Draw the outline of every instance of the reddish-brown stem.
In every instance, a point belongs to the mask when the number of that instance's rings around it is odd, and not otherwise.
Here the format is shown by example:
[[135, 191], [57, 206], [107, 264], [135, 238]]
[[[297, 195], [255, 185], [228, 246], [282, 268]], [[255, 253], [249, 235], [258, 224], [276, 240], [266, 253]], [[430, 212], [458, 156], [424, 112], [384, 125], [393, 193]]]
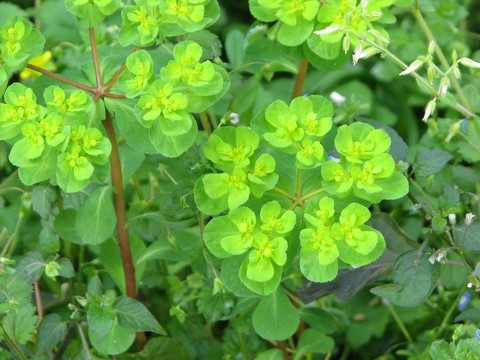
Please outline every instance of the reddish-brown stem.
[[101, 77], [99, 59], [96, 42], [94, 28], [90, 27], [89, 29], [89, 33], [91, 45], [92, 54], [93, 58], [95, 72], [97, 85], [97, 89], [102, 89], [103, 85]]
[[281, 351], [282, 349], [283, 359], [285, 360], [289, 360], [289, 356], [287, 351], [286, 346], [284, 341], [277, 341], [277, 346]]
[[75, 81], [71, 80], [60, 75], [56, 74], [44, 69], [31, 64], [27, 64], [27, 68], [38, 72], [50, 77], [67, 84], [75, 87], [92, 93], [96, 95], [98, 100], [99, 97], [106, 97], [118, 99], [126, 99], [125, 95], [115, 94], [110, 93], [102, 90], [97, 89], [93, 87], [85, 85]]
[[307, 59], [303, 59], [300, 64], [299, 71], [298, 73], [292, 98], [293, 99], [302, 95], [302, 91], [303, 85], [305, 80], [308, 67], [308, 61]]
[[82, 84], [72, 80], [66, 78], [60, 75], [56, 74], [44, 69], [31, 64], [27, 64], [27, 68], [28, 68], [43, 74], [60, 81], [70, 85], [89, 92], [95, 93], [97, 90], [96, 88]]
[[42, 302], [38, 281], [35, 281], [34, 284], [34, 289], [37, 307], [38, 318], [37, 325], [38, 326], [41, 322], [43, 318], [43, 309]]
[[[121, 165], [120, 158], [114, 126], [110, 112], [106, 108], [106, 116], [103, 125], [111, 142], [112, 148], [110, 159], [111, 169], [111, 178], [113, 189], [113, 196], [114, 206], [117, 217], [117, 229], [119, 245], [125, 277], [126, 293], [131, 299], [136, 299], [136, 291], [135, 270], [132, 258], [129, 235], [126, 225], [126, 215]], [[145, 333], [137, 333], [137, 345], [142, 348], [146, 341]]]
[[[103, 88], [104, 91], [107, 91], [115, 84], [119, 77], [126, 68], [126, 64], [125, 62], [112, 78]], [[132, 50], [132, 54], [133, 53], [141, 49], [141, 47], [137, 46]]]

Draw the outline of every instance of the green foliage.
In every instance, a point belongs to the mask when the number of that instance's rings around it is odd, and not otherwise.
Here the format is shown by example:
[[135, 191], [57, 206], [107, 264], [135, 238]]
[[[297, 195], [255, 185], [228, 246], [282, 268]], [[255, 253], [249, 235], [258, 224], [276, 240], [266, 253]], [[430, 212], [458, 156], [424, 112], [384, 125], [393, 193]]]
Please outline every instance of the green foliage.
[[[261, 359], [346, 358], [473, 359], [478, 357], [480, 272], [479, 239], [480, 123], [478, 119], [480, 55], [473, 40], [479, 29], [473, 2], [390, 0], [250, 0], [246, 2], [207, 0], [43, 0], [31, 8], [20, 8], [24, 2], [0, 3], [0, 359], [100, 358], [143, 359]], [[417, 81], [396, 79], [409, 74]]]

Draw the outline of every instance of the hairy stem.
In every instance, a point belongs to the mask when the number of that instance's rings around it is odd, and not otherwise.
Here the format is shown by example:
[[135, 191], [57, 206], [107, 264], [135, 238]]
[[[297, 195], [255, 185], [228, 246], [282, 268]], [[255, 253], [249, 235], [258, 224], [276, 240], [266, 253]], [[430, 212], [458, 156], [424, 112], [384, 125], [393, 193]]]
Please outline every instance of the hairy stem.
[[43, 311], [42, 302], [38, 281], [35, 281], [34, 284], [34, 289], [37, 307], [38, 318], [37, 325], [38, 326], [41, 322], [43, 318]]
[[[114, 189], [113, 194], [114, 207], [117, 217], [117, 224], [116, 224], [121, 255], [125, 278], [127, 296], [136, 300], [136, 291], [135, 270], [132, 258], [129, 235], [126, 225], [126, 214], [121, 165], [116, 136], [111, 115], [109, 111], [105, 108], [106, 114], [106, 119], [102, 122], [112, 146], [111, 157], [110, 155], [111, 173], [112, 185]], [[137, 343], [140, 349], [142, 349], [146, 341], [145, 333], [141, 332], [137, 334]]]
[[[419, 9], [412, 7], [411, 9], [412, 13], [415, 17], [423, 30], [429, 41], [433, 41], [436, 43], [434, 36], [427, 24], [421, 13]], [[455, 76], [451, 75], [450, 78], [462, 102], [466, 109], [468, 109], [471, 113], [471, 109], [467, 99], [457, 80]], [[435, 52], [440, 60], [446, 72], [450, 67], [446, 58], [438, 43], [435, 47]]]
[[308, 67], [308, 61], [307, 59], [303, 59], [300, 64], [299, 70], [296, 81], [292, 98], [293, 99], [302, 95], [302, 91], [304, 82], [305, 80]]
[[388, 302], [387, 307], [398, 326], [410, 345], [411, 345], [416, 354], [420, 354], [408, 330], [396, 311], [393, 306], [389, 303]]
[[101, 89], [103, 86], [101, 75], [99, 59], [96, 41], [94, 28], [90, 27], [89, 29], [89, 33], [91, 45], [92, 54], [93, 58], [95, 73], [97, 85], [97, 89]]
[[[368, 39], [363, 38], [361, 35], [350, 30], [348, 30], [348, 33], [362, 40], [379, 51], [384, 55], [401, 67], [403, 69], [407, 69], [408, 65], [406, 64], [392, 53], [385, 48], [372, 41]], [[434, 97], [438, 97], [439, 95], [437, 90], [425, 79], [421, 76], [416, 73], [417, 72], [412, 72], [411, 75], [424, 86], [429, 90]], [[450, 106], [462, 114], [471, 118], [476, 117], [476, 114], [471, 111], [460, 104], [450, 105]]]

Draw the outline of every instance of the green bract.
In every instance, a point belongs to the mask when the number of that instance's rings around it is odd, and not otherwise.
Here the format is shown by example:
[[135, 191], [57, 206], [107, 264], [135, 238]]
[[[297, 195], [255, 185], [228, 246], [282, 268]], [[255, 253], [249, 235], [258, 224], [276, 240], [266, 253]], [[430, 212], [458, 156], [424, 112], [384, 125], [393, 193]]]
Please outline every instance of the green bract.
[[371, 159], [376, 156], [387, 151], [391, 144], [391, 140], [387, 133], [379, 129], [375, 129], [370, 125], [358, 122], [349, 126], [344, 125], [339, 128], [335, 141], [335, 145], [339, 153], [346, 157], [349, 162], [356, 163], [361, 163], [367, 159]]
[[121, 3], [121, 0], [66, 0], [66, 6], [69, 11], [76, 16], [80, 23], [81, 24], [87, 27], [93, 27], [99, 24], [104, 20], [105, 16], [109, 15], [116, 11], [119, 7]]
[[[190, 42], [183, 42], [176, 45], [173, 51], [175, 59], [169, 62], [166, 67], [162, 68], [161, 73], [161, 78], [166, 81], [176, 84], [176, 89], [183, 91], [187, 91], [192, 96], [205, 97], [217, 95], [222, 92], [224, 80], [221, 74], [213, 64], [209, 61], [200, 62], [203, 52], [202, 47], [196, 43]], [[189, 110], [196, 111], [194, 108]]]
[[319, 3], [314, 0], [250, 0], [250, 7], [253, 15], [262, 21], [271, 21], [280, 20], [281, 24], [278, 33], [278, 39], [280, 43], [289, 46], [295, 46], [300, 44], [306, 40], [313, 30], [317, 13], [319, 8]]
[[157, 122], [165, 135], [179, 135], [184, 134], [189, 131], [193, 123], [193, 117], [185, 110], [188, 104], [187, 97], [183, 94], [178, 92], [174, 94], [172, 84], [157, 79], [148, 89], [148, 94], [141, 96], [137, 104], [135, 111], [138, 119], [142, 125], [148, 128], [152, 127], [152, 123]]
[[4, 96], [5, 104], [0, 104], [0, 140], [10, 140], [16, 138], [21, 132], [23, 124], [28, 121], [37, 121], [44, 115], [46, 110], [41, 106], [37, 105], [37, 100], [35, 95], [31, 89], [19, 83], [15, 83], [7, 88]]
[[119, 41], [122, 46], [126, 46], [132, 44], [139, 46], [149, 46], [154, 43], [158, 35], [159, 30], [158, 25], [158, 21], [154, 14], [155, 6], [147, 6], [147, 2], [140, 0], [136, 0], [137, 6], [127, 6], [123, 9], [121, 14], [123, 23], [119, 33]]
[[82, 90], [71, 92], [68, 96], [63, 89], [57, 86], [50, 86], [44, 90], [44, 97], [48, 112], [54, 112], [59, 114], [62, 116], [64, 125], [80, 125], [84, 123], [88, 114], [93, 110], [93, 102], [90, 96]]
[[282, 267], [286, 264], [288, 243], [283, 236], [287, 235], [295, 226], [296, 218], [292, 210], [283, 210], [278, 202], [274, 201], [266, 204], [260, 209], [260, 227], [254, 212], [246, 207], [239, 207], [231, 211], [228, 215], [215, 218], [206, 225], [204, 235], [205, 243], [210, 251], [215, 255], [221, 258], [227, 258], [233, 256], [244, 256], [243, 262], [239, 270], [239, 275], [245, 285], [253, 291], [265, 295], [276, 290], [281, 277]]
[[159, 11], [163, 18], [160, 26], [161, 32], [167, 36], [172, 36], [181, 34], [187, 32], [193, 32], [198, 31], [208, 26], [218, 18], [219, 14], [219, 8], [216, 0], [166, 0], [161, 2], [160, 1]]
[[16, 70], [23, 70], [29, 60], [42, 54], [45, 43], [45, 39], [37, 30], [33, 29], [28, 21], [18, 16], [14, 16], [1, 27], [0, 32], [0, 46], [1, 56], [6, 65], [11, 69]]
[[59, 186], [66, 192], [76, 192], [81, 190], [89, 183], [95, 169], [93, 164], [102, 165], [107, 162], [111, 151], [111, 145], [108, 139], [96, 128], [90, 128], [80, 125], [80, 126], [71, 126], [69, 142], [65, 150], [58, 156], [57, 163], [56, 178]]
[[119, 78], [119, 86], [127, 91], [125, 95], [129, 98], [133, 98], [148, 92], [148, 88], [154, 76], [154, 68], [153, 61], [149, 53], [143, 49], [128, 56], [126, 63], [127, 72], [125, 70]]
[[[207, 158], [213, 162], [217, 166], [224, 171], [229, 172], [236, 168], [244, 168], [250, 164], [250, 158], [258, 148], [259, 142], [259, 137], [255, 132], [247, 128], [241, 127], [222, 127], [215, 130], [210, 136], [207, 142], [204, 146], [204, 152]], [[256, 168], [258, 167], [257, 174], [261, 176], [266, 176], [265, 170], [261, 173], [262, 164], [259, 163]], [[267, 172], [272, 172], [274, 168], [273, 169]]]
[[362, 205], [353, 202], [341, 211], [338, 222], [331, 224], [333, 214], [334, 201], [327, 197], [321, 199], [317, 206], [313, 205], [308, 207], [305, 217], [314, 228], [303, 229], [300, 234], [301, 244], [301, 252], [300, 265], [303, 273], [310, 281], [325, 282], [334, 279], [338, 271], [338, 258], [348, 264], [359, 266], [373, 261], [381, 255], [385, 246], [383, 236], [378, 232], [363, 224], [371, 217], [368, 209]]
[[332, 126], [333, 107], [325, 98], [315, 95], [306, 97], [298, 97], [293, 100], [289, 106], [280, 100], [276, 101], [267, 107], [266, 111], [256, 116], [252, 123], [253, 129], [260, 133], [269, 145], [283, 150], [289, 153], [296, 153], [297, 167], [306, 169], [320, 166], [324, 159], [324, 150], [320, 140], [328, 133]]
[[218, 174], [206, 174], [201, 180], [203, 181], [205, 192], [210, 198], [217, 199], [227, 195], [228, 198], [228, 206], [230, 209], [234, 209], [243, 204], [248, 200], [251, 191], [245, 181], [247, 180], [245, 171], [240, 169], [234, 169], [232, 176], [226, 173]]

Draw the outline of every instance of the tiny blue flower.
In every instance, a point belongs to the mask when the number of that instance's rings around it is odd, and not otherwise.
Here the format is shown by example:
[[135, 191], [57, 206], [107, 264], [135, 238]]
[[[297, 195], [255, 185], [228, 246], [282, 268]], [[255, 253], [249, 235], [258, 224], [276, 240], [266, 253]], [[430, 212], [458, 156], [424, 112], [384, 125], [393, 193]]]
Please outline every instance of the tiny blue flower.
[[476, 334], [478, 339], [480, 340], [480, 330], [476, 330]]
[[467, 290], [462, 296], [459, 301], [459, 303], [458, 307], [460, 311], [463, 311], [469, 303], [470, 301], [470, 294]]
[[463, 122], [462, 127], [462, 129], [465, 134], [466, 132], [466, 125], [468, 121], [468, 119], [467, 119]]

